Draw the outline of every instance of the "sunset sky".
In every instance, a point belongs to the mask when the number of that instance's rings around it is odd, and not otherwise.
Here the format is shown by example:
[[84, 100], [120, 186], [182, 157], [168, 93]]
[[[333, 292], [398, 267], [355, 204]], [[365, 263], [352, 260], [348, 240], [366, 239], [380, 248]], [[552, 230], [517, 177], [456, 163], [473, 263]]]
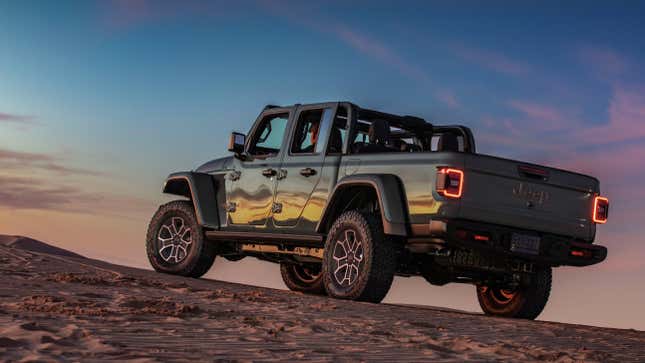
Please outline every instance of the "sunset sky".
[[[478, 152], [528, 161], [594, 175], [600, 179], [602, 193], [611, 199], [610, 222], [598, 228], [597, 241], [609, 247], [609, 259], [596, 267], [556, 269], [552, 297], [540, 319], [645, 330], [645, 40], [645, 4], [631, 1], [509, 2], [462, 2], [458, 5], [426, 1], [379, 2], [375, 1], [329, 1], [316, 3], [281, 1], [14, 1], [0, 1], [0, 234], [28, 235], [94, 258], [148, 268], [143, 244], [147, 224], [157, 205], [172, 198], [161, 195], [161, 185], [169, 172], [192, 169], [207, 160], [227, 155], [225, 147], [230, 131], [246, 132], [264, 105], [343, 100], [386, 111], [421, 116], [436, 124], [465, 124], [474, 130]], [[397, 279], [386, 301], [436, 305], [479, 312], [473, 286], [430, 287], [422, 278]], [[236, 264], [218, 259], [208, 277], [284, 288], [277, 266], [246, 259]]]

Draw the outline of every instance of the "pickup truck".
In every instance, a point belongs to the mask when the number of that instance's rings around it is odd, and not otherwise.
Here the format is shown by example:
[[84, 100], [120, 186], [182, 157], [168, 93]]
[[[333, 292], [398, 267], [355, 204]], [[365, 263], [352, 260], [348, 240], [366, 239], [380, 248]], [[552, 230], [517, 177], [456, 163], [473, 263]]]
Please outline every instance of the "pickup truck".
[[476, 153], [475, 140], [469, 127], [433, 125], [420, 117], [395, 115], [363, 108], [346, 101], [281, 107], [270, 105], [263, 109], [248, 134], [232, 132], [228, 148], [232, 155], [205, 163], [193, 171], [173, 173], [167, 178], [162, 192], [185, 198], [162, 205], [151, 219], [147, 235], [147, 255], [155, 271], [199, 278], [209, 270], [217, 256], [234, 261], [250, 256], [280, 264], [283, 279], [288, 288], [301, 292], [378, 303], [386, 296], [395, 276], [423, 276], [430, 284], [466, 283], [474, 285], [481, 308], [488, 315], [534, 319], [541, 313], [550, 295], [553, 267], [593, 265], [606, 259], [607, 249], [594, 243], [597, 225], [607, 222], [609, 200], [600, 195], [599, 181], [594, 177], [558, 169]]

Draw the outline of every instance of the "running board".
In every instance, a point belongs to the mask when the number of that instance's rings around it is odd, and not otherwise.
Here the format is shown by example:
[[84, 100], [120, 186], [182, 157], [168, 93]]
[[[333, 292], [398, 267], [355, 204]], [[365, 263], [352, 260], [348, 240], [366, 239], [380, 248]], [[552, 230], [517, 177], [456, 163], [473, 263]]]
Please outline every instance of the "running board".
[[241, 250], [244, 252], [271, 253], [280, 254], [284, 254], [300, 256], [312, 257], [323, 260], [324, 249], [320, 248], [298, 247], [286, 248], [281, 246], [271, 245], [249, 244], [241, 244]]
[[261, 242], [265, 244], [283, 244], [301, 246], [323, 247], [323, 235], [317, 235], [292, 234], [278, 233], [256, 232], [233, 231], [206, 231], [205, 235], [207, 239], [234, 242]]

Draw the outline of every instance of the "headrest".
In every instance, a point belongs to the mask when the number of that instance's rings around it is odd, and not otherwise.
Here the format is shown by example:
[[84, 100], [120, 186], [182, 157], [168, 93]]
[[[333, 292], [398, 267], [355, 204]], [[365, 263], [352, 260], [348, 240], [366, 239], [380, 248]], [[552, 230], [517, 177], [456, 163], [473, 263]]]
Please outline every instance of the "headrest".
[[437, 151], [451, 151], [458, 152], [459, 148], [458, 137], [451, 133], [443, 133], [439, 138], [437, 146]]
[[368, 132], [369, 140], [371, 144], [385, 144], [389, 137], [390, 130], [388, 122], [384, 120], [378, 119], [373, 120]]

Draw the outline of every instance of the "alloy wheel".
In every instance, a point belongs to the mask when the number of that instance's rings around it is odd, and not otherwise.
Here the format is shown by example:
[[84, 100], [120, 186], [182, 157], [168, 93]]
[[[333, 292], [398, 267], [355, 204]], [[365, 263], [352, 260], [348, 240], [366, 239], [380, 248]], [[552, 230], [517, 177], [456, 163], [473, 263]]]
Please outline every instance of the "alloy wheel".
[[192, 242], [192, 237], [191, 228], [187, 227], [183, 217], [174, 216], [167, 219], [161, 226], [157, 235], [158, 247], [159, 256], [167, 263], [178, 264], [186, 258]]
[[361, 272], [362, 264], [364, 257], [364, 251], [363, 242], [357, 237], [357, 233], [352, 229], [346, 229], [341, 236], [343, 238], [336, 241], [334, 246], [333, 257], [335, 264], [333, 275], [337, 283], [341, 286], [350, 286], [356, 282]]

